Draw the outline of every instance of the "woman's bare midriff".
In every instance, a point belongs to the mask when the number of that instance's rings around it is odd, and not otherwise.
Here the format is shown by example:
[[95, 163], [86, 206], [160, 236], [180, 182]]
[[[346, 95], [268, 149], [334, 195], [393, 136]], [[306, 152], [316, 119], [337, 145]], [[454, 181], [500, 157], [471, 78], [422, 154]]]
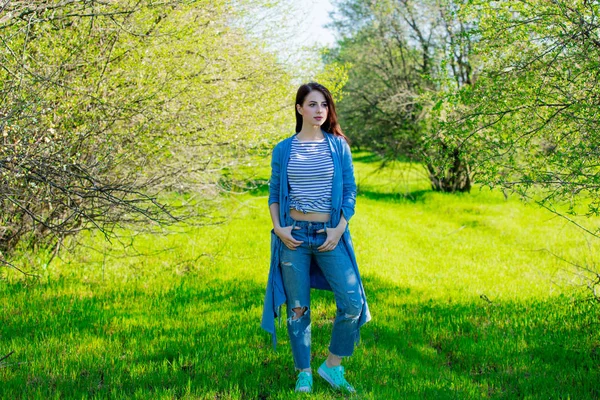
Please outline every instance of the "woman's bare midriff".
[[310, 212], [306, 213], [306, 214], [294, 209], [290, 209], [290, 214], [291, 218], [297, 221], [325, 222], [328, 222], [330, 219], [330, 214], [324, 213], [320, 213]]

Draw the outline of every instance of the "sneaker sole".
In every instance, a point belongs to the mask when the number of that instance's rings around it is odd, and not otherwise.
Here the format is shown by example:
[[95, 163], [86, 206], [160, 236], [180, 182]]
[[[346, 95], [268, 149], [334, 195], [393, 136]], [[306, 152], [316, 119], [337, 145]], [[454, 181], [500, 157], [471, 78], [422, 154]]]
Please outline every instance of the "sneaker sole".
[[318, 371], [317, 371], [319, 375], [320, 376], [324, 379], [336, 390], [341, 390], [352, 393], [355, 393], [355, 390], [353, 391], [348, 390], [344, 388], [342, 388], [338, 385], [334, 383], [331, 379], [321, 367], [319, 367]]
[[319, 367], [318, 371], [317, 371], [320, 376], [324, 379], [335, 389], [339, 389], [339, 386], [334, 383], [331, 379], [321, 367]]

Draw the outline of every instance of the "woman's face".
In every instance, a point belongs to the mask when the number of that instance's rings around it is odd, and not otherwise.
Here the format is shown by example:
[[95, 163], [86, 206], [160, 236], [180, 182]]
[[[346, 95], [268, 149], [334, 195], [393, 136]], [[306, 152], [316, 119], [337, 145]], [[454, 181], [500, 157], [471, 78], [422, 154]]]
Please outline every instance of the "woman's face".
[[302, 115], [303, 121], [304, 124], [308, 123], [308, 124], [321, 126], [326, 121], [328, 113], [328, 105], [324, 95], [319, 90], [313, 90], [306, 96], [302, 105], [297, 104], [296, 107], [300, 115]]

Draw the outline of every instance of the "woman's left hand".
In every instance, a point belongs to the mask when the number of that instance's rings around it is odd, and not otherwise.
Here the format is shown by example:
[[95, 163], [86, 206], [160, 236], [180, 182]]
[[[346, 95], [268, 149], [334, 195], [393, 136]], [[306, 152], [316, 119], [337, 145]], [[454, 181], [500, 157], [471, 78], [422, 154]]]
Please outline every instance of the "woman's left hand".
[[326, 232], [327, 236], [326, 240], [322, 245], [318, 247], [317, 251], [322, 252], [331, 251], [335, 249], [344, 232], [344, 230], [337, 228], [328, 228], [326, 231], [322, 229], [316, 232], [319, 233]]

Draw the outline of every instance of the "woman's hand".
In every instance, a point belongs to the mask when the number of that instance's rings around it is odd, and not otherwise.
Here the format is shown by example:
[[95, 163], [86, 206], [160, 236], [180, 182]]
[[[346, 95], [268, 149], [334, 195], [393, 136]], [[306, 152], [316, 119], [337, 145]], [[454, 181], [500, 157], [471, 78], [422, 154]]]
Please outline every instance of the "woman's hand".
[[[282, 227], [274, 228], [275, 233], [281, 240], [285, 245], [287, 247], [291, 250], [296, 250], [296, 246], [297, 247], [304, 242], [303, 241], [299, 241], [293, 238], [292, 233], [292, 226], [288, 226], [286, 227]], [[300, 229], [299, 227], [295, 227], [295, 229]]]
[[327, 232], [327, 237], [325, 241], [317, 250], [321, 252], [331, 251], [335, 249], [345, 230], [340, 227], [335, 228], [328, 228], [325, 232], [324, 228], [316, 232], [318, 233]]

